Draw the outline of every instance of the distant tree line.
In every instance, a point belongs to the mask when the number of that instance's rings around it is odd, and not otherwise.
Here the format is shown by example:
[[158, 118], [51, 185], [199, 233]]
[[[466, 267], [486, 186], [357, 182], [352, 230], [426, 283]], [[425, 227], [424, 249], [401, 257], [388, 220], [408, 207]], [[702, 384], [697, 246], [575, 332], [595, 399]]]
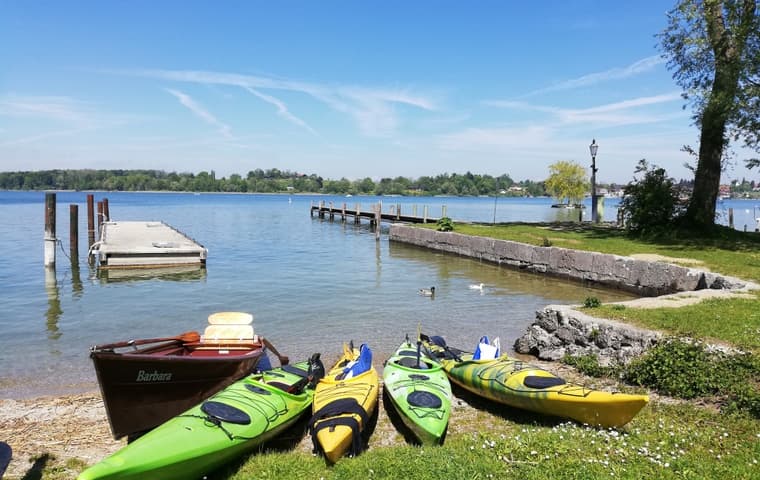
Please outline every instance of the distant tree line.
[[0, 172], [0, 190], [91, 190], [114, 191], [169, 191], [275, 193], [322, 193], [326, 194], [432, 196], [437, 195], [464, 196], [492, 196], [497, 193], [509, 196], [546, 196], [544, 181], [537, 182], [528, 180], [516, 182], [506, 173], [497, 177], [489, 175], [447, 173], [434, 176], [425, 176], [415, 179], [403, 177], [383, 178], [377, 182], [368, 177], [357, 180], [342, 178], [338, 180], [325, 179], [315, 174], [310, 175], [275, 169], [249, 171], [245, 177], [238, 174], [217, 178], [214, 171], [196, 173], [180, 173], [155, 170], [58, 170], [7, 172]]

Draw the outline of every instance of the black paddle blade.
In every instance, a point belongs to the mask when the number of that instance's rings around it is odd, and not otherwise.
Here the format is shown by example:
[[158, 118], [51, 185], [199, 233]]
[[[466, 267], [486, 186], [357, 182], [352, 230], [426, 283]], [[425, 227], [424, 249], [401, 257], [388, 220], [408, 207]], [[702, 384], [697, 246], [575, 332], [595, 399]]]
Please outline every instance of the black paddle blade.
[[5, 442], [0, 441], [0, 479], [4, 475], [5, 471], [11, 460], [12, 456], [12, 450], [10, 446]]

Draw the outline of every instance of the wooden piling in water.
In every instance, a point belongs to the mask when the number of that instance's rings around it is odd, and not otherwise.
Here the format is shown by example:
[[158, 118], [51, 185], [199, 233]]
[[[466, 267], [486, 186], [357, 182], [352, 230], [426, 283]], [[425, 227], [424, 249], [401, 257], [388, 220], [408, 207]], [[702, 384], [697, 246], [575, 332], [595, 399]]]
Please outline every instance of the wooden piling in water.
[[343, 202], [342, 206], [341, 215], [341, 221], [345, 223], [346, 209], [346, 202]]
[[356, 224], [360, 224], [361, 213], [361, 209], [360, 211], [361, 204], [359, 203], [358, 202], [355, 206], [355, 210], [354, 223]]
[[73, 265], [78, 258], [78, 205], [74, 204], [70, 204], [70, 258]]
[[104, 211], [103, 202], [98, 200], [97, 205], [97, 222], [98, 236], [100, 239], [100, 237], [102, 230], [101, 226], [102, 227], [104, 215]]
[[95, 242], [95, 236], [94, 213], [94, 198], [93, 194], [87, 194], [87, 205], [88, 227], [88, 250]]
[[375, 237], [376, 241], [379, 241], [380, 237], [381, 212], [382, 210], [382, 202], [379, 202], [375, 211]]
[[48, 192], [45, 195], [45, 221], [44, 244], [44, 267], [53, 269], [55, 268], [56, 254], [56, 194]]
[[103, 201], [103, 207], [104, 221], [110, 221], [110, 217], [109, 204], [108, 198], [104, 198]]
[[427, 223], [428, 213], [428, 207], [426, 204], [423, 208], [423, 224], [425, 224]]

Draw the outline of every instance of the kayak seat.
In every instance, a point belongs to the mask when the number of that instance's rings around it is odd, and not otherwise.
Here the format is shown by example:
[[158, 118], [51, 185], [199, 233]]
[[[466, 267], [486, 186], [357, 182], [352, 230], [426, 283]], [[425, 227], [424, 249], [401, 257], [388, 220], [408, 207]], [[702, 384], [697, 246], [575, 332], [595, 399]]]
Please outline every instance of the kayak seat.
[[210, 420], [216, 420], [236, 424], [245, 425], [250, 424], [251, 420], [249, 415], [245, 412], [235, 407], [216, 401], [206, 401], [201, 406], [201, 410], [208, 415]]
[[439, 408], [443, 405], [440, 397], [430, 392], [424, 391], [414, 391], [407, 396], [407, 400], [410, 405], [418, 407], [427, 408]]
[[428, 369], [429, 367], [424, 361], [420, 360], [419, 365], [416, 358], [408, 357], [403, 357], [396, 361], [397, 364], [408, 368], [420, 369], [421, 370]]
[[543, 389], [552, 387], [562, 385], [567, 382], [561, 378], [557, 377], [533, 376], [526, 376], [523, 381], [524, 385], [529, 388], [539, 389]]
[[409, 377], [410, 379], [420, 381], [426, 381], [430, 379], [430, 377], [426, 375], [418, 374], [410, 374]]
[[409, 350], [401, 350], [403, 351], [399, 351], [398, 354], [400, 356], [411, 356], [416, 357], [417, 355], [417, 351]]

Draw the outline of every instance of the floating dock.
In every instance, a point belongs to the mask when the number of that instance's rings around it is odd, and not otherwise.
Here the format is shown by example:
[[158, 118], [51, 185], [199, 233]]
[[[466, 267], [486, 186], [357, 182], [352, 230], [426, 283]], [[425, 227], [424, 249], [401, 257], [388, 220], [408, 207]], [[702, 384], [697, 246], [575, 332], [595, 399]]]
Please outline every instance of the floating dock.
[[[428, 207], [424, 206], [422, 216], [417, 216], [417, 207], [413, 205], [411, 214], [402, 214], [401, 208], [401, 204], [391, 205], [392, 212], [386, 213], [382, 213], [382, 203], [371, 205], [369, 209], [362, 210], [359, 204], [356, 204], [353, 209], [347, 208], [346, 202], [339, 207], [335, 207], [332, 201], [327, 206], [323, 200], [318, 205], [311, 204], [310, 209], [311, 217], [316, 213], [320, 219], [327, 217], [332, 221], [337, 214], [341, 217], [341, 220], [345, 221], [346, 217], [353, 217], [355, 223], [359, 224], [361, 218], [369, 219], [370, 224], [374, 225], [382, 221], [394, 222], [417, 223], [435, 223], [440, 219], [428, 216]], [[445, 216], [445, 205], [443, 208], [443, 216]]]
[[206, 267], [207, 249], [197, 242], [164, 222], [126, 221], [107, 221], [102, 224], [100, 241], [92, 245], [91, 254], [97, 255], [99, 267], [103, 269], [124, 268], [148, 268], [190, 266]]

